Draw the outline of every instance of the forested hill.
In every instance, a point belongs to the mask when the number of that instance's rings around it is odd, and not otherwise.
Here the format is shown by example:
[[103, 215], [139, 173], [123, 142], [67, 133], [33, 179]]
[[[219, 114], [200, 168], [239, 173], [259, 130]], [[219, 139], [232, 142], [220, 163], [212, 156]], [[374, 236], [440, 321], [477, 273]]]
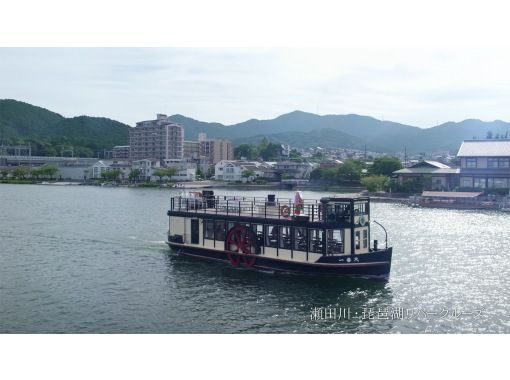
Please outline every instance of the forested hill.
[[[420, 152], [449, 151], [455, 155], [463, 140], [473, 138], [508, 138], [510, 134], [510, 123], [497, 120], [488, 122], [475, 119], [470, 119], [459, 122], [448, 122], [432, 128], [421, 128], [359, 115], [318, 115], [297, 110], [268, 120], [251, 119], [244, 122], [232, 125], [199, 121], [182, 115], [174, 115], [169, 118], [185, 127], [185, 140], [196, 140], [199, 132], [205, 132], [210, 137], [231, 139], [235, 146], [244, 143], [256, 143], [265, 137], [271, 142], [287, 144], [300, 148], [315, 147], [364, 149], [392, 153], [401, 151]], [[110, 150], [114, 145], [128, 145], [129, 126], [114, 120], [105, 118], [84, 116], [65, 118], [59, 114], [46, 109], [15, 100], [0, 100], [0, 144], [32, 144], [34, 155], [58, 155], [62, 149], [73, 147], [76, 156], [91, 157], [104, 150]]]
[[276, 143], [285, 143], [301, 148], [321, 146], [329, 148], [334, 147], [359, 149], [365, 146], [371, 150], [390, 153], [399, 151], [418, 152], [450, 151], [455, 154], [458, 150], [463, 140], [475, 138], [482, 139], [489, 137], [500, 138], [510, 137], [510, 124], [499, 120], [487, 122], [475, 119], [470, 119], [459, 122], [449, 122], [430, 128], [423, 128], [387, 121], [379, 120], [371, 117], [351, 114], [347, 115], [320, 115], [299, 111], [295, 111], [267, 120], [250, 119], [244, 122], [232, 125], [225, 125], [218, 123], [209, 123], [200, 121], [180, 115], [176, 115], [169, 117], [187, 127], [185, 131], [186, 139], [196, 139], [199, 132], [207, 132], [208, 136], [228, 138], [234, 141], [235, 145], [246, 143], [256, 143], [265, 137], [270, 141]]
[[88, 157], [94, 157], [105, 149], [109, 150], [116, 145], [127, 145], [129, 126], [111, 119], [98, 117], [81, 116], [70, 118], [65, 118], [59, 114], [27, 103], [9, 99], [2, 99], [0, 103], [0, 142], [7, 145], [24, 144], [31, 143], [33, 155], [59, 155], [62, 148], [67, 149], [73, 147], [75, 156]]

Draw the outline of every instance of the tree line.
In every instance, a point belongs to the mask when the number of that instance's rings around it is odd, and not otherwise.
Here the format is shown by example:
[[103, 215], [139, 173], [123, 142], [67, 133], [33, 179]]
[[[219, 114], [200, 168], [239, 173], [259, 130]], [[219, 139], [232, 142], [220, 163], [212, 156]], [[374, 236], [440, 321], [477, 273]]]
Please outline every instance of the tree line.
[[24, 167], [16, 167], [12, 169], [4, 168], [0, 170], [0, 174], [3, 180], [10, 178], [17, 180], [36, 179], [53, 179], [58, 172], [58, 167], [51, 165], [46, 165], [32, 168]]
[[402, 165], [399, 159], [395, 157], [379, 157], [374, 160], [373, 165], [367, 165], [364, 161], [353, 159], [346, 159], [343, 164], [337, 167], [329, 168], [318, 168], [311, 173], [311, 180], [325, 180], [338, 185], [348, 185], [361, 184], [370, 191], [387, 191], [390, 186], [390, 178], [393, 172], [402, 168]]

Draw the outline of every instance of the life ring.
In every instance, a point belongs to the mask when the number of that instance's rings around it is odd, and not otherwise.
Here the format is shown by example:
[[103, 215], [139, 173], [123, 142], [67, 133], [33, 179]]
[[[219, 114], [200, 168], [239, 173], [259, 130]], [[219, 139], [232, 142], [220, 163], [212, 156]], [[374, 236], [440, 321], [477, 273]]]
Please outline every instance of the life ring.
[[280, 207], [280, 212], [281, 216], [285, 217], [285, 218], [289, 217], [291, 211], [289, 206], [288, 205], [284, 205]]
[[362, 214], [359, 218], [359, 224], [362, 226], [364, 226], [366, 222], [365, 218]]

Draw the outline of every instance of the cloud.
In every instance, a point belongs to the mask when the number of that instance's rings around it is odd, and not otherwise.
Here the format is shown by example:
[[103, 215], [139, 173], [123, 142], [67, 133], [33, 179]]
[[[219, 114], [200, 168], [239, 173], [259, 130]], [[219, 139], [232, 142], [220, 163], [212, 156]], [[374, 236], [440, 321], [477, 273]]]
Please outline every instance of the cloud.
[[131, 124], [153, 117], [157, 113], [179, 113], [206, 121], [215, 121], [231, 124], [251, 118], [266, 119], [297, 109], [324, 114], [357, 113], [428, 128], [441, 121], [477, 118], [510, 120], [509, 98], [510, 82], [510, 51], [503, 49], [393, 49], [342, 48], [252, 49], [101, 48], [95, 49], [26, 48], [20, 49], [0, 48], [0, 97], [18, 99], [45, 107], [68, 116], [85, 114], [105, 116]]

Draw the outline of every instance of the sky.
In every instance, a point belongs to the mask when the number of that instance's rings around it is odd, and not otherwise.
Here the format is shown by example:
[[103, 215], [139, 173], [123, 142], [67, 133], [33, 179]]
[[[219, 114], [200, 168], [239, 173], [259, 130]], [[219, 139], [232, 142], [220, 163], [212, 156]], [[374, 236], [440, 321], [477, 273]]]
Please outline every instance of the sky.
[[460, 121], [470, 118], [510, 121], [510, 48], [258, 48], [0, 48], [0, 98], [16, 99], [49, 109], [68, 117], [83, 115], [108, 117], [133, 126], [138, 121], [155, 118], [156, 113], [180, 114], [203, 121], [233, 124], [252, 119], [271, 119], [282, 114], [298, 110], [320, 114], [360, 114], [426, 128], [449, 121]]

